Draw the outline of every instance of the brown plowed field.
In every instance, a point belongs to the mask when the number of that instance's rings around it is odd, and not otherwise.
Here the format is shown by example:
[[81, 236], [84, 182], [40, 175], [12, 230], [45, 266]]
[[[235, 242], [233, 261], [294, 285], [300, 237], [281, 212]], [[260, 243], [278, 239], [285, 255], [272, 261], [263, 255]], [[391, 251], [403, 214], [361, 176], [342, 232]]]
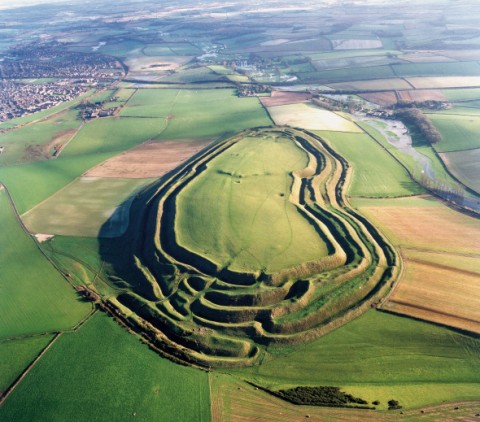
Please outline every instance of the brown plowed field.
[[442, 265], [409, 259], [407, 254], [405, 261], [405, 271], [400, 283], [394, 291], [385, 305], [384, 309], [447, 325], [475, 332], [480, 334], [480, 273], [469, 272]]
[[151, 178], [160, 177], [176, 167], [202, 149], [212, 141], [212, 139], [199, 141], [199, 140], [154, 141], [150, 141], [114, 157], [104, 162], [85, 173], [85, 176], [121, 178]]
[[[385, 206], [381, 206], [383, 200], [378, 200], [378, 206], [366, 206], [359, 209], [387, 235], [394, 245], [401, 248], [404, 264], [404, 270], [399, 282], [387, 300], [381, 307], [386, 310], [474, 332], [480, 333], [480, 220], [459, 213], [437, 202], [425, 198], [417, 201], [415, 205], [408, 205], [401, 199], [390, 201]], [[400, 206], [393, 206], [395, 202]]]
[[449, 101], [443, 94], [440, 90], [410, 90], [408, 91], [399, 91], [399, 96], [401, 100], [406, 101], [420, 101], [418, 102], [434, 100], [435, 101]]
[[397, 97], [395, 93], [396, 92], [390, 91], [386, 92], [381, 92], [369, 93], [361, 94], [360, 96], [366, 100], [379, 105], [384, 106], [388, 106], [394, 104], [396, 104], [397, 100]]
[[271, 91], [272, 92], [270, 97], [260, 97], [260, 100], [265, 107], [279, 106], [305, 102], [311, 99], [312, 95], [308, 93], [298, 92]]

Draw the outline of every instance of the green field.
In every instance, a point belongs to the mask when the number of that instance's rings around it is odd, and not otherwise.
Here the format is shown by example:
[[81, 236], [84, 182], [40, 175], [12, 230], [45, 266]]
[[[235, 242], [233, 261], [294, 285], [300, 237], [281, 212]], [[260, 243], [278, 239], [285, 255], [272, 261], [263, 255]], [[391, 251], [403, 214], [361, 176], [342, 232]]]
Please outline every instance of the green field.
[[405, 170], [381, 147], [376, 143], [366, 134], [350, 134], [335, 132], [331, 132], [317, 131], [318, 134], [331, 142], [332, 146], [350, 162], [353, 168], [353, 175], [351, 183], [348, 190], [349, 195], [354, 196], [380, 197], [389, 196], [400, 196], [417, 194], [422, 192], [423, 190], [419, 185], [411, 180]]
[[29, 165], [2, 168], [0, 179], [10, 190], [19, 211], [22, 214], [35, 206], [94, 166], [111, 157], [145, 141], [158, 138], [164, 129], [165, 121], [158, 119], [113, 118], [96, 120], [85, 125], [64, 151], [60, 155], [58, 159], [40, 162]]
[[402, 77], [425, 76], [449, 76], [453, 75], [464, 76], [475, 76], [480, 74], [480, 65], [476, 62], [444, 62], [440, 63], [418, 63], [398, 64], [392, 65], [395, 75]]
[[2, 276], [0, 280], [0, 308], [2, 312], [0, 316], [0, 338], [47, 332], [71, 328], [87, 315], [91, 308], [89, 304], [81, 302], [71, 286], [60, 275], [41, 253], [32, 239], [24, 233], [15, 217], [14, 212], [4, 190], [0, 194], [0, 218], [4, 227], [0, 239], [0, 265]]
[[472, 150], [453, 152], [442, 154], [444, 161], [455, 176], [465, 184], [476, 191], [480, 193], [480, 171], [479, 167], [480, 157], [480, 148]]
[[38, 336], [16, 340], [6, 340], [0, 341], [0, 396], [12, 384], [27, 367], [41, 352], [48, 344], [53, 339], [53, 335]]
[[167, 126], [162, 135], [162, 139], [198, 138], [221, 135], [227, 132], [238, 131], [250, 127], [269, 125], [271, 122], [266, 113], [261, 106], [257, 98], [239, 98], [234, 95], [234, 91], [222, 89], [216, 90], [166, 90], [146, 89], [137, 91], [122, 112], [122, 116], [151, 116], [167, 118]]
[[81, 124], [77, 110], [68, 110], [57, 114], [43, 121], [7, 132], [0, 134], [0, 145], [4, 147], [4, 151], [0, 156], [0, 165], [12, 165], [23, 164], [41, 160], [52, 159], [53, 157], [54, 145], [65, 145], [74, 135]]
[[195, 83], [206, 83], [216, 81], [222, 81], [226, 79], [207, 68], [209, 67], [191, 67], [193, 68], [181, 69], [176, 71], [170, 75], [167, 75], [158, 80], [159, 82], [178, 83], [184, 84]]
[[479, 375], [480, 341], [434, 325], [375, 311], [370, 312], [318, 340], [298, 348], [291, 352], [275, 354], [258, 366], [230, 372], [239, 374], [256, 383], [273, 388], [301, 385], [336, 385], [369, 400], [380, 400], [382, 407], [392, 398], [397, 400], [405, 407], [415, 407], [435, 403], [440, 401], [473, 400], [477, 398], [480, 391]]
[[181, 420], [210, 421], [210, 409], [208, 375], [204, 372], [176, 365], [158, 356], [104, 314], [97, 314], [77, 332], [62, 335], [47, 353], [35, 366], [0, 409], [0, 419], [7, 421], [29, 421], [34, 420], [63, 421], [67, 419], [78, 421], [104, 421], [107, 415], [109, 420], [124, 421], [135, 419], [173, 421]]
[[153, 45], [149, 45], [143, 49], [143, 53], [148, 56], [176, 56], [180, 55], [193, 56], [201, 54], [202, 52], [199, 48], [189, 43], [163, 43], [161, 44]]
[[236, 271], [255, 271], [261, 269], [274, 272], [323, 257], [327, 254], [326, 245], [289, 199], [292, 182], [291, 174], [308, 166], [308, 156], [290, 140], [282, 137], [267, 139], [247, 137], [228, 149], [226, 153], [213, 159], [208, 165], [208, 170], [204, 172], [179, 195], [177, 205], [176, 231], [181, 245], [206, 257], [222, 267], [226, 266]]
[[[118, 237], [125, 231], [129, 221], [129, 213], [130, 205], [134, 198], [133, 194], [152, 181], [151, 179], [128, 179], [85, 177], [81, 177], [65, 187], [22, 216], [24, 222], [30, 232], [35, 233], [45, 233], [59, 235], [100, 237]], [[69, 218], [65, 217], [67, 212]]]
[[465, 101], [476, 100], [480, 99], [480, 88], [469, 88], [467, 89], [447, 89], [441, 91], [450, 101]]
[[434, 148], [440, 152], [445, 152], [458, 151], [470, 149], [480, 148], [480, 116], [467, 116], [457, 115], [453, 116], [444, 114], [429, 114], [428, 117], [433, 123], [442, 135], [442, 141]]
[[351, 81], [386, 79], [395, 77], [395, 74], [390, 66], [382, 65], [380, 66], [352, 67], [321, 71], [313, 72], [306, 72], [297, 74], [299, 78], [302, 82], [315, 82], [328, 84], [331, 83], [337, 83]]

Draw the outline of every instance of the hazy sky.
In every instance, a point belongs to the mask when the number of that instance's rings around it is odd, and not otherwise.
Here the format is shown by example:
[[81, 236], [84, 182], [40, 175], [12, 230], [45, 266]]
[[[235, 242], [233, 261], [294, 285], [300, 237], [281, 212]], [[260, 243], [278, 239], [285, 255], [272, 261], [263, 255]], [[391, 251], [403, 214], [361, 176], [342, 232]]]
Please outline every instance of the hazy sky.
[[0, 0], [0, 10], [3, 9], [10, 9], [19, 7], [39, 4], [54, 3], [62, 2], [66, 2], [66, 0], [13, 0], [15, 1], [7, 0]]

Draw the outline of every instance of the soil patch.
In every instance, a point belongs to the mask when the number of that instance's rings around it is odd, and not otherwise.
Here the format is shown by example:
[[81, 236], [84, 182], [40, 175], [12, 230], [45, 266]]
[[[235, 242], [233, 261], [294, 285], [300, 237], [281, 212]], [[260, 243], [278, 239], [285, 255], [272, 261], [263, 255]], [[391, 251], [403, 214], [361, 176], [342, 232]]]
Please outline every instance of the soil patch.
[[122, 178], [151, 178], [160, 177], [173, 169], [192, 156], [210, 143], [213, 139], [202, 140], [150, 141], [114, 157], [104, 162], [85, 173], [85, 176]]
[[272, 91], [271, 96], [269, 97], [260, 97], [260, 100], [265, 107], [279, 106], [305, 102], [310, 100], [312, 97], [312, 95], [308, 93], [298, 92]]

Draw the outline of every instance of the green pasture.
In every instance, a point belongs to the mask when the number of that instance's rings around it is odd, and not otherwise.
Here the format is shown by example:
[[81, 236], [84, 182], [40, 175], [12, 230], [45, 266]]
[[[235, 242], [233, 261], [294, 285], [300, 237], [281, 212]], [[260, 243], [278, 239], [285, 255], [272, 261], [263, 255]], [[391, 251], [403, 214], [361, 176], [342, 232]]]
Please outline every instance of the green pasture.
[[69, 131], [80, 128], [81, 123], [77, 110], [67, 110], [38, 123], [29, 125], [0, 134], [0, 145], [4, 147], [4, 151], [0, 156], [0, 165], [14, 165], [27, 163], [52, 158], [53, 150], [53, 144], [50, 148], [48, 145], [56, 136], [61, 136], [63, 131]]
[[36, 336], [22, 339], [12, 340], [6, 340], [0, 341], [0, 395], [6, 390], [35, 359], [48, 344], [53, 339], [53, 335], [45, 335], [41, 336]]
[[102, 421], [106, 419], [118, 421], [144, 420], [179, 421], [209, 421], [211, 417], [208, 377], [207, 373], [175, 364], [157, 355], [105, 315], [97, 313], [77, 332], [62, 335], [47, 353], [35, 366], [0, 409], [0, 419], [7, 421], [30, 421], [34, 420], [63, 421]]
[[458, 89], [445, 89], [441, 92], [451, 101], [455, 102], [459, 101], [463, 101], [480, 100], [480, 88], [462, 88]]
[[136, 192], [153, 180], [151, 179], [125, 179], [113, 178], [81, 177], [54, 194], [46, 200], [22, 216], [24, 222], [30, 232], [66, 235], [72, 236], [103, 237], [117, 237], [122, 235], [128, 226], [130, 206]]
[[271, 122], [257, 98], [238, 98], [233, 90], [227, 89], [210, 90], [176, 89], [142, 89], [137, 91], [122, 111], [121, 116], [161, 117], [167, 120], [157, 120], [167, 126], [161, 137], [164, 139], [199, 138], [220, 135], [224, 133], [238, 131], [250, 127], [270, 125]]
[[85, 125], [64, 151], [60, 155], [58, 159], [40, 162], [29, 165], [2, 168], [0, 172], [0, 180], [8, 186], [20, 213], [24, 213], [78, 177], [89, 169], [111, 157], [150, 139], [157, 139], [164, 128], [165, 123], [163, 119], [107, 118], [93, 121]]
[[202, 50], [192, 44], [188, 43], [164, 43], [156, 45], [148, 45], [143, 51], [144, 54], [148, 56], [165, 56], [172, 55], [179, 56], [177, 55], [193, 56], [201, 54]]
[[330, 59], [318, 60], [314, 62], [315, 67], [319, 70], [326, 69], [335, 69], [349, 67], [357, 67], [356, 71], [363, 66], [382, 66], [387, 65], [393, 62], [398, 62], [398, 59], [394, 58], [390, 58], [385, 55], [380, 56], [374, 55], [367, 56], [355, 57], [349, 57], [334, 59]]
[[363, 49], [359, 50], [341, 50], [329, 52], [319, 53], [308, 53], [307, 55], [313, 60], [327, 60], [347, 58], [357, 58], [371, 56], [384, 56], [388, 54], [397, 55], [402, 54], [401, 51], [395, 50], [368, 49], [367, 49]]
[[177, 200], [177, 213], [175, 227], [179, 244], [206, 257], [221, 267], [228, 266], [234, 270], [253, 271], [264, 269], [273, 272], [327, 256], [326, 245], [289, 199], [292, 180], [290, 172], [304, 169], [308, 163], [307, 155], [290, 140], [283, 138], [268, 138], [246, 137], [210, 161], [206, 170], [181, 191]]
[[183, 69], [175, 72], [170, 75], [167, 75], [159, 79], [159, 82], [179, 83], [183, 84], [196, 83], [204, 83], [222, 80], [224, 79], [223, 77], [210, 70], [208, 67], [194, 67], [196, 68]]
[[89, 102], [94, 103], [99, 103], [108, 101], [111, 97], [115, 95], [116, 91], [115, 89], [106, 89], [108, 90], [103, 90], [98, 92], [93, 96], [89, 99]]
[[461, 151], [446, 153], [445, 155], [448, 166], [457, 177], [465, 184], [476, 191], [480, 193], [480, 148], [478, 148], [473, 150]]
[[21, 228], [4, 190], [0, 194], [0, 217], [3, 227], [0, 239], [0, 274], [0, 310], [0, 338], [11, 337], [67, 329], [72, 327], [89, 313], [91, 305], [82, 302], [73, 289], [46, 259], [41, 253], [33, 240]]
[[396, 64], [392, 65], [394, 72], [397, 76], [403, 77], [426, 76], [476, 76], [480, 74], [480, 65], [476, 62], [443, 62], [439, 63], [412, 63]]
[[331, 145], [353, 166], [353, 175], [351, 183], [348, 189], [349, 195], [354, 196], [381, 197], [410, 195], [417, 194], [423, 191], [421, 187], [410, 179], [404, 168], [398, 163], [381, 147], [369, 137], [365, 134], [357, 134], [321, 131], [316, 131], [319, 135], [330, 141]]
[[434, 147], [439, 152], [445, 152], [458, 151], [477, 148], [480, 148], [480, 117], [468, 115], [469, 116], [455, 115], [455, 116], [443, 114], [428, 114], [429, 118], [442, 135], [442, 141]]
[[256, 383], [273, 388], [281, 388], [300, 385], [339, 386], [371, 401], [379, 400], [383, 409], [389, 399], [396, 399], [406, 408], [438, 403], [444, 401], [470, 400], [477, 399], [480, 391], [480, 340], [435, 325], [372, 310], [344, 326], [314, 341], [289, 350], [279, 351], [267, 358], [258, 366], [230, 371]]
[[329, 70], [310, 72], [298, 73], [298, 76], [302, 81], [309, 82], [315, 81], [321, 83], [335, 83], [360, 80], [369, 80], [393, 78], [396, 76], [390, 66], [384, 65], [379, 66], [351, 67]]

